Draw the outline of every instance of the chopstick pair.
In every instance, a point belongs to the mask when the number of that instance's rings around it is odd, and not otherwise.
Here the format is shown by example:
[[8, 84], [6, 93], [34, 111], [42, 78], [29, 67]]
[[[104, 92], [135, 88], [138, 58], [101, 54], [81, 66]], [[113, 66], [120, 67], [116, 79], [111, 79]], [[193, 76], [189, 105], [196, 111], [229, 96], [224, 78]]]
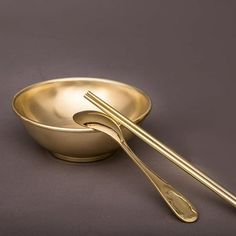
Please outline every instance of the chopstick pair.
[[124, 116], [114, 108], [104, 101], [91, 92], [89, 91], [83, 96], [88, 100], [104, 112], [129, 130], [164, 156], [169, 160], [200, 182], [214, 192], [233, 206], [236, 207], [236, 196], [228, 191], [223, 187], [216, 182], [201, 171], [192, 165], [181, 156], [158, 140], [150, 134], [140, 127]]

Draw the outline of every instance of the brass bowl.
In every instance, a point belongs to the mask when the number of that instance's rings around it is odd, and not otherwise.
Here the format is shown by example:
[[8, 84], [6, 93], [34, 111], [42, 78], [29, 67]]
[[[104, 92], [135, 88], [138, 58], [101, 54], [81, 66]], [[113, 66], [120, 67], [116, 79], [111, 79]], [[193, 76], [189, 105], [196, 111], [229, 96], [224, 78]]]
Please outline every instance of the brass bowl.
[[[41, 145], [53, 153], [57, 157], [64, 160], [75, 162], [86, 162], [93, 161], [105, 158], [113, 153], [119, 147], [111, 138], [100, 132], [80, 126], [73, 121], [73, 115], [79, 111], [90, 110], [99, 110], [83, 97], [86, 92], [90, 90], [113, 106], [123, 114], [136, 123], [140, 122], [149, 114], [151, 107], [151, 102], [149, 97], [142, 91], [132, 86], [118, 82], [109, 80], [93, 78], [64, 78], [62, 79], [56, 79], [34, 84], [22, 90], [15, 95], [12, 103], [13, 109], [23, 122], [30, 135]], [[133, 135], [123, 128], [127, 140]]]

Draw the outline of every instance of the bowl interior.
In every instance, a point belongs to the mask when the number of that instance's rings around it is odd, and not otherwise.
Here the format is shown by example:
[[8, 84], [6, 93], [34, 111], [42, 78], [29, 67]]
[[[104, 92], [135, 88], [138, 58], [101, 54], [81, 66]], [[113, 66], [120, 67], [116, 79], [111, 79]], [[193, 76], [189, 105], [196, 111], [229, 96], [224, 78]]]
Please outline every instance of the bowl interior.
[[55, 127], [79, 129], [77, 128], [85, 129], [81, 126], [80, 128], [73, 120], [73, 116], [76, 112], [87, 110], [99, 110], [82, 96], [89, 90], [113, 106], [119, 111], [133, 121], [141, 120], [149, 111], [151, 105], [148, 96], [139, 90], [131, 86], [124, 84], [108, 80], [83, 78], [77, 79], [73, 79], [61, 79], [44, 82], [33, 85], [25, 89], [18, 93], [14, 100], [13, 105], [14, 108], [17, 113], [24, 118], [41, 124]]

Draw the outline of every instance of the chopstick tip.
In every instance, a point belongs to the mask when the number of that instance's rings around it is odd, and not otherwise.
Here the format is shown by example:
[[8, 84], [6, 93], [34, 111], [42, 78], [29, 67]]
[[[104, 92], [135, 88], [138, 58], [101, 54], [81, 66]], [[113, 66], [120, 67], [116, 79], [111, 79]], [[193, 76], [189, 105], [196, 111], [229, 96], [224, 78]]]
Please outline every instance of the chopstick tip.
[[84, 95], [85, 98], [92, 94], [92, 92], [88, 90]]

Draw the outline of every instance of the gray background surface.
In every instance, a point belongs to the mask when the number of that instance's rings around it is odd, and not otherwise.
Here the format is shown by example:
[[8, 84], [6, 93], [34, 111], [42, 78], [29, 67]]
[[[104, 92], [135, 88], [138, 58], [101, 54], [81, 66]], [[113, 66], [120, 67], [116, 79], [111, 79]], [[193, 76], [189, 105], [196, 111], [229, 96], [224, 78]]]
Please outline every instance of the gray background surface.
[[193, 201], [201, 214], [198, 222], [191, 224], [183, 224], [175, 218], [149, 183], [122, 151], [118, 151], [112, 158], [99, 162], [86, 164], [72, 165], [56, 159], [32, 140], [11, 110], [11, 99], [18, 90], [33, 83], [59, 77], [82, 76], [103, 77], [128, 83], [141, 88], [151, 96], [154, 108], [142, 126], [183, 155], [192, 163], [206, 172], [232, 191], [236, 191], [235, 163], [236, 115], [235, 103], [236, 99], [236, 15], [236, 1], [132, 1], [108, 0], [60, 1], [38, 0], [22, 1], [0, 0], [0, 101], [1, 105], [0, 128], [1, 163], [0, 168], [0, 235], [7, 235], [236, 235], [235, 210], [212, 193], [136, 138], [129, 143], [140, 157], [162, 176]]

